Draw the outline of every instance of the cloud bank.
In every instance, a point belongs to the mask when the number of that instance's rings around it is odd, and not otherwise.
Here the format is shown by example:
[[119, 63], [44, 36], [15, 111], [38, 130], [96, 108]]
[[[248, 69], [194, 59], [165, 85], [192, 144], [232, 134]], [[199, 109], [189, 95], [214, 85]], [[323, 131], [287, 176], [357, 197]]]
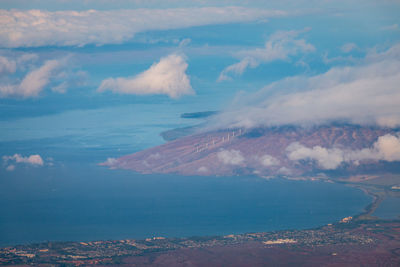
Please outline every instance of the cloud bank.
[[261, 164], [264, 166], [268, 167], [273, 166], [279, 165], [280, 163], [280, 161], [274, 157], [270, 155], [267, 154], [263, 156], [259, 159]]
[[358, 46], [354, 43], [348, 43], [344, 44], [341, 48], [341, 51], [345, 53], [349, 53], [354, 50], [358, 48]]
[[113, 92], [125, 94], [149, 95], [156, 94], [165, 94], [172, 98], [178, 98], [183, 95], [195, 94], [190, 84], [190, 80], [186, 73], [185, 73], [188, 66], [183, 56], [175, 54], [173, 54], [166, 57], [161, 58], [159, 62], [155, 63], [147, 70], [131, 78], [110, 78], [103, 80], [98, 89], [99, 93], [108, 90]]
[[2, 157], [3, 161], [4, 164], [8, 165], [6, 168], [7, 171], [12, 171], [16, 169], [15, 164], [25, 164], [33, 166], [43, 166], [44, 162], [41, 156], [37, 154], [28, 156], [26, 157], [22, 156], [19, 154], [15, 154], [12, 156], [4, 156]]
[[238, 150], [230, 149], [232, 150], [224, 150], [226, 149], [219, 151], [217, 154], [218, 159], [223, 163], [229, 165], [239, 165], [243, 163], [244, 163], [245, 159], [240, 151]]
[[11, 60], [3, 56], [0, 56], [0, 74], [7, 73], [14, 73], [16, 70], [16, 64], [15, 60]]
[[315, 146], [311, 148], [306, 147], [297, 142], [293, 143], [287, 147], [288, 157], [290, 160], [295, 161], [302, 160], [306, 159], [315, 160], [321, 168], [326, 169], [334, 169], [338, 167], [344, 160], [343, 150], [338, 149], [334, 149], [336, 148], [330, 149], [324, 148], [320, 146]]
[[215, 117], [213, 127], [249, 127], [291, 124], [300, 125], [315, 125], [338, 121], [364, 125], [375, 125], [391, 127], [400, 126], [400, 92], [399, 88], [400, 80], [400, 43], [383, 52], [370, 51], [365, 58], [353, 66], [341, 67], [335, 67], [324, 73], [310, 77], [300, 76], [292, 77], [273, 83], [257, 92], [247, 96], [239, 95], [229, 109]]
[[51, 76], [59, 69], [61, 65], [58, 60], [48, 60], [40, 67], [28, 73], [19, 84], [12, 84], [0, 85], [0, 97], [21, 97], [25, 98], [38, 96], [41, 91], [49, 84]]
[[203, 7], [201, 8], [148, 9], [115, 10], [103, 11], [92, 10], [84, 11], [58, 11], [30, 10], [26, 11], [18, 10], [0, 10], [0, 47], [12, 48], [21, 47], [62, 46], [83, 46], [89, 44], [101, 45], [106, 44], [118, 44], [130, 39], [137, 33], [152, 30], [165, 30], [215, 24], [255, 21], [272, 17], [285, 16], [286, 12], [282, 11], [240, 7]]
[[9, 54], [7, 52], [9, 51], [1, 51], [3, 55], [0, 55], [0, 76], [2, 76], [15, 73], [18, 70], [24, 69], [26, 63], [29, 63], [38, 59], [38, 55], [29, 53], [17, 54], [13, 53]]
[[335, 148], [325, 148], [320, 146], [316, 146], [309, 148], [297, 142], [290, 144], [286, 149], [288, 158], [293, 161], [304, 160], [314, 160], [323, 169], [335, 169], [345, 162], [358, 165], [360, 161], [367, 160], [379, 160], [391, 162], [396, 161], [400, 161], [400, 135], [395, 136], [390, 134], [378, 137], [378, 139], [371, 148], [366, 148], [359, 150], [346, 150]]
[[298, 35], [309, 29], [307, 29], [300, 31], [280, 31], [273, 34], [266, 42], [264, 47], [250, 50], [241, 51], [236, 55], [242, 59], [238, 62], [225, 68], [220, 74], [218, 81], [230, 80], [232, 75], [242, 75], [247, 68], [255, 68], [264, 63], [267, 63], [278, 60], [287, 60], [292, 56], [302, 53], [307, 53], [315, 50], [314, 46], [308, 43], [303, 39], [297, 39]]
[[20, 53], [12, 51], [2, 51], [4, 55], [0, 55], [0, 98], [27, 98], [38, 97], [43, 90], [49, 88], [54, 92], [65, 93], [68, 88], [74, 85], [79, 85], [83, 83], [86, 77], [86, 73], [82, 71], [73, 71], [69, 60], [70, 56], [42, 61], [37, 54], [25, 53]]

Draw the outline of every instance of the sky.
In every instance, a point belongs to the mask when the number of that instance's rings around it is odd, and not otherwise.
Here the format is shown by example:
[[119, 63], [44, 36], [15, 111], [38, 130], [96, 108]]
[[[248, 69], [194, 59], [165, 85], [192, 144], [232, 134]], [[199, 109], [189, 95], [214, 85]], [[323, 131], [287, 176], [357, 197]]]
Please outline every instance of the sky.
[[224, 111], [209, 123], [209, 127], [248, 127], [293, 124], [309, 125], [336, 121], [388, 127], [400, 127], [400, 1], [346, 0], [326, 1], [253, 1], [107, 0], [0, 0], [0, 152], [2, 159], [1, 172], [3, 176], [22, 168], [51, 168], [70, 163], [96, 164], [110, 157], [116, 157], [163, 143], [159, 133], [169, 129], [197, 124], [200, 120], [179, 118], [181, 113], [214, 110]]

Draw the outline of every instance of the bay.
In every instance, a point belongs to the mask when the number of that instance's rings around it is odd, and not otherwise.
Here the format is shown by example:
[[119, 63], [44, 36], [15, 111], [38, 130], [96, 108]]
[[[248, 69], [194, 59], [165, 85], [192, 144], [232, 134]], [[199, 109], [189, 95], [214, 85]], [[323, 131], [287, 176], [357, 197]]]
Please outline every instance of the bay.
[[0, 178], [0, 246], [49, 241], [79, 241], [121, 239], [141, 239], [154, 236], [175, 237], [222, 235], [289, 229], [301, 229], [315, 227], [337, 221], [344, 217], [360, 213], [372, 199], [359, 190], [341, 185], [324, 182], [292, 181], [278, 178], [269, 180], [253, 177], [186, 177], [170, 175], [142, 175], [128, 171], [110, 170], [94, 165], [83, 167], [78, 164], [45, 169], [37, 168], [21, 168]]

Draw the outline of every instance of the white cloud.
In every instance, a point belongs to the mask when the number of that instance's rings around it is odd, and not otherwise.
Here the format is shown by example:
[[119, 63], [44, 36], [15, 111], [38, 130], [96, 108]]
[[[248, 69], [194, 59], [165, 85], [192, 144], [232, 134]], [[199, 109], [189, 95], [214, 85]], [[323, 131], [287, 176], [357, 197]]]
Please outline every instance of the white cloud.
[[344, 162], [348, 162], [356, 164], [364, 160], [379, 160], [391, 162], [396, 161], [400, 161], [400, 135], [395, 136], [390, 134], [383, 135], [385, 136], [380, 136], [371, 148], [366, 148], [358, 150], [346, 150], [335, 148], [325, 148], [320, 146], [316, 146], [309, 148], [297, 142], [291, 144], [286, 148], [288, 159], [295, 161], [308, 159], [309, 160], [315, 160], [322, 169], [335, 169], [340, 166]]
[[10, 165], [6, 167], [6, 170], [9, 171], [14, 171], [15, 169], [15, 165]]
[[58, 46], [83, 46], [87, 44], [118, 44], [130, 39], [137, 33], [152, 30], [163, 30], [174, 29], [205, 25], [252, 21], [286, 15], [285, 11], [238, 7], [205, 7], [201, 8], [148, 9], [126, 9], [102, 11], [93, 10], [81, 11], [58, 11], [54, 12], [42, 10], [0, 10], [0, 43], [2, 47], [12, 48], [19, 47], [33, 47], [53, 45]]
[[267, 167], [271, 166], [275, 166], [280, 164], [280, 161], [274, 157], [270, 155], [267, 154], [263, 156], [260, 159], [260, 161], [262, 165]]
[[218, 82], [219, 81], [231, 80], [230, 74], [234, 74], [239, 76], [242, 75], [247, 68], [256, 68], [259, 64], [259, 62], [253, 58], [249, 57], [246, 57], [237, 63], [230, 65], [223, 70], [220, 74], [218, 78]]
[[157, 152], [157, 153], [151, 154], [146, 158], [149, 160], [158, 160], [162, 158], [161, 154]]
[[[44, 89], [48, 88], [57, 93], [65, 93], [67, 89], [73, 86], [79, 86], [85, 83], [87, 74], [83, 71], [75, 71], [73, 66], [70, 62], [71, 55], [61, 58], [53, 59], [44, 61], [39, 59], [39, 55], [28, 53], [22, 53], [9, 50], [3, 51], [4, 56], [0, 56], [0, 98], [8, 98], [12, 97], [19, 98], [23, 98], [38, 97]], [[1, 65], [2, 59], [5, 64]], [[9, 73], [16, 73], [10, 76]], [[3, 74], [1, 71], [3, 68]]]
[[243, 163], [245, 159], [244, 158], [241, 152], [237, 150], [232, 149], [230, 150], [222, 150], [217, 153], [217, 156], [219, 160], [225, 164], [232, 165], [239, 165]]
[[295, 161], [303, 159], [309, 159], [318, 161], [318, 165], [324, 169], [334, 169], [338, 167], [343, 161], [343, 152], [339, 149], [334, 149], [336, 148], [330, 149], [324, 148], [320, 146], [314, 146], [313, 148], [309, 148], [304, 146], [296, 142], [291, 144], [287, 147], [288, 157], [291, 160]]
[[143, 95], [160, 94], [164, 94], [169, 96], [172, 98], [177, 98], [183, 95], [195, 94], [190, 84], [189, 78], [185, 72], [188, 66], [188, 65], [182, 55], [173, 54], [163, 58], [158, 62], [153, 64], [149, 69], [131, 78], [110, 78], [103, 80], [98, 89], [99, 93], [108, 90], [118, 93]]
[[348, 53], [358, 48], [356, 44], [354, 43], [348, 43], [344, 44], [341, 48], [342, 52], [347, 53]]
[[[20, 164], [26, 164], [34, 166], [43, 166], [44, 162], [41, 156], [37, 154], [28, 156], [25, 157], [19, 154], [15, 154], [12, 156], [4, 156], [2, 157], [3, 161], [6, 165], [9, 164], [6, 168], [6, 170], [11, 171], [12, 171], [16, 168], [15, 163]], [[14, 164], [10, 164], [10, 162], [12, 163]]]
[[190, 38], [186, 38], [182, 40], [179, 42], [179, 48], [182, 48], [189, 45], [191, 43], [191, 39]]
[[400, 136], [395, 136], [388, 134], [378, 138], [377, 142], [374, 145], [374, 149], [380, 154], [380, 158], [387, 161], [400, 161]]
[[289, 169], [285, 167], [281, 167], [277, 172], [278, 174], [287, 175], [291, 175], [292, 173], [293, 172]]
[[360, 150], [348, 152], [345, 153], [345, 161], [355, 161], [372, 159], [378, 160], [382, 160], [391, 162], [396, 161], [400, 161], [400, 135], [395, 136], [390, 134], [383, 135], [385, 136], [380, 136], [376, 142], [375, 142], [371, 148], [367, 148]]
[[296, 55], [300, 53], [304, 53], [311, 52], [315, 50], [314, 46], [308, 43], [303, 39], [296, 39], [298, 35], [305, 31], [309, 31], [307, 29], [300, 31], [279, 31], [273, 34], [265, 44], [264, 48], [260, 48], [238, 52], [237, 56], [242, 59], [239, 62], [229, 66], [224, 69], [219, 76], [218, 81], [229, 80], [231, 75], [242, 75], [247, 68], [256, 68], [261, 64], [271, 62], [277, 60], [288, 60], [290, 56]]
[[248, 127], [290, 124], [305, 125], [314, 125], [335, 121], [343, 121], [356, 124], [395, 127], [400, 125], [400, 92], [399, 88], [400, 80], [400, 44], [398, 44], [383, 52], [370, 51], [366, 57], [353, 66], [332, 68], [325, 73], [310, 77], [300, 76], [292, 77], [273, 83], [257, 92], [247, 96], [239, 95], [236, 100], [228, 110], [215, 116], [212, 127]]
[[7, 73], [14, 73], [16, 70], [16, 62], [14, 60], [10, 60], [7, 58], [3, 56], [0, 56], [0, 74]]
[[67, 91], [68, 86], [67, 82], [62, 82], [62, 83], [51, 88], [52, 91], [55, 92], [63, 94], [64, 93]]
[[363, 3], [363, 8], [370, 7], [376, 8], [378, 5], [390, 3], [393, 4], [398, 3], [398, 0], [382, 0], [378, 2], [375, 0], [337, 0], [333, 1], [309, 0], [270, 0], [267, 2], [264, 0], [253, 0], [249, 1], [237, 0], [167, 0], [83, 0], [2, 0], [2, 2], [6, 2], [8, 7], [15, 8], [23, 8], [25, 9], [41, 7], [46, 9], [69, 10], [73, 9], [76, 10], [99, 9], [103, 10], [110, 9], [148, 8], [190, 7], [209, 6], [221, 6], [228, 5], [253, 6], [258, 7], [267, 5], [269, 7], [289, 9], [300, 8], [305, 9], [314, 8], [329, 8], [328, 10], [331, 15], [332, 11], [332, 8], [343, 10], [344, 8], [353, 7]]
[[60, 62], [56, 60], [48, 60], [39, 68], [28, 73], [22, 81], [18, 87], [17, 93], [24, 97], [37, 96], [41, 91], [49, 82], [51, 76], [60, 66]]
[[107, 166], [111, 166], [117, 163], [118, 162], [116, 158], [112, 158], [110, 157], [103, 163], [101, 163]]
[[399, 25], [397, 24], [393, 24], [391, 25], [385, 26], [380, 29], [390, 31], [395, 31], [399, 29]]
[[207, 167], [203, 166], [202, 166], [198, 168], [197, 172], [202, 173], [207, 173], [209, 171]]
[[34, 61], [38, 59], [38, 57], [36, 54], [26, 53], [21, 53], [15, 52], [8, 50], [2, 50], [4, 51], [0, 51], [2, 55], [0, 55], [0, 76], [11, 74], [15, 73], [18, 69], [24, 69], [26, 63]]
[[28, 73], [19, 84], [12, 84], [0, 85], [0, 97], [21, 97], [25, 98], [30, 97], [34, 97], [38, 96], [41, 91], [49, 84], [51, 76], [55, 73], [61, 65], [58, 60], [48, 60], [40, 67]]

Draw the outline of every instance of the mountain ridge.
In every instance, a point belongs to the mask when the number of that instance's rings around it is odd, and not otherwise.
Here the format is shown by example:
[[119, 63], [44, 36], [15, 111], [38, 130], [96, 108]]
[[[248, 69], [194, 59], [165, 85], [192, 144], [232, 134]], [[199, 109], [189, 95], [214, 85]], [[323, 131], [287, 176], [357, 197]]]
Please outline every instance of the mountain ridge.
[[[249, 129], [236, 128], [205, 132], [183, 137], [152, 148], [119, 158], [103, 164], [112, 168], [127, 169], [146, 174], [155, 173], [171, 173], [183, 175], [255, 175], [260, 176], [283, 175], [291, 176], [307, 174], [337, 169], [343, 171], [356, 172], [363, 169], [363, 163], [370, 163], [382, 169], [382, 161], [374, 156], [369, 159], [361, 155], [373, 151], [375, 144], [380, 137], [387, 135], [396, 136], [398, 129], [383, 128], [371, 126], [343, 125], [325, 125], [305, 128], [291, 125], [271, 127], [260, 127]], [[346, 157], [346, 153], [361, 154], [360, 160], [346, 159], [339, 163], [337, 168], [330, 168], [335, 166], [335, 153], [342, 157]], [[316, 154], [318, 156], [301, 157], [305, 152]], [[326, 158], [326, 162], [320, 161], [318, 157], [319, 153]], [[299, 151], [291, 151], [296, 146]], [[328, 162], [333, 159], [333, 163]]]

